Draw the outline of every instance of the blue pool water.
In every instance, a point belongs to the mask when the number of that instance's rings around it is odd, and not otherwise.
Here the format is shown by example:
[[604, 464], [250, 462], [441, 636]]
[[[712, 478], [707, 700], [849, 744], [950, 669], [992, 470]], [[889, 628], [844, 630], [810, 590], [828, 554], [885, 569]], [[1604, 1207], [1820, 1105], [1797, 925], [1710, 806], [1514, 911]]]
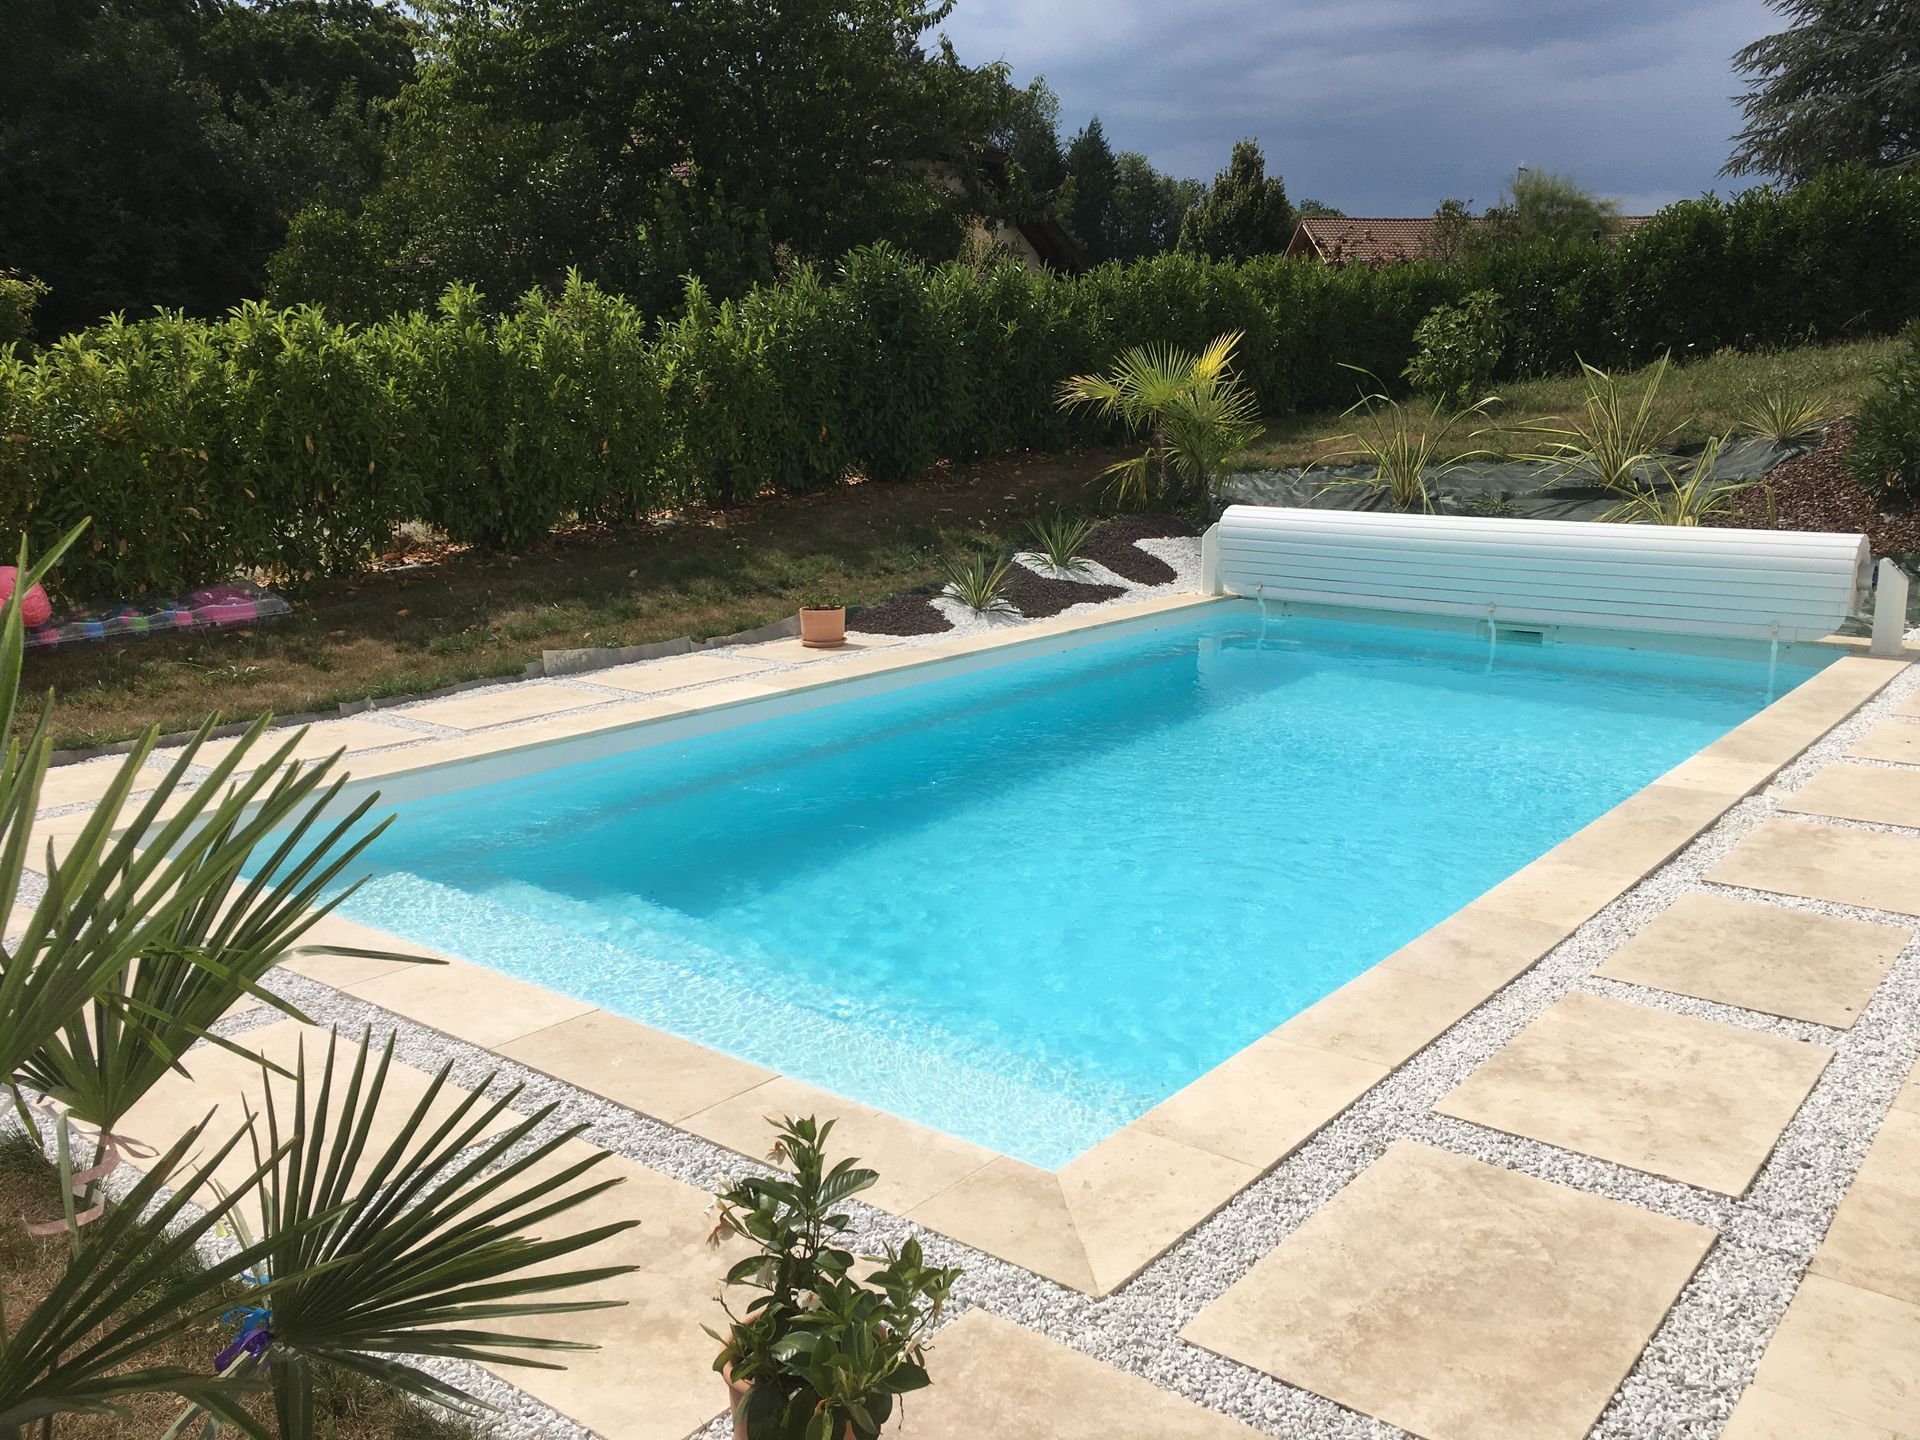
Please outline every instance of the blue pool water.
[[[410, 802], [370, 852], [374, 874], [344, 913], [1042, 1166], [1058, 1166], [1435, 923], [1767, 703], [1765, 664], [1571, 646], [1504, 647], [1490, 666], [1485, 641], [1422, 630], [1292, 619], [1262, 640], [1258, 616], [1233, 608], [1205, 619], [686, 740]], [[1780, 667], [1781, 691], [1812, 672]]]

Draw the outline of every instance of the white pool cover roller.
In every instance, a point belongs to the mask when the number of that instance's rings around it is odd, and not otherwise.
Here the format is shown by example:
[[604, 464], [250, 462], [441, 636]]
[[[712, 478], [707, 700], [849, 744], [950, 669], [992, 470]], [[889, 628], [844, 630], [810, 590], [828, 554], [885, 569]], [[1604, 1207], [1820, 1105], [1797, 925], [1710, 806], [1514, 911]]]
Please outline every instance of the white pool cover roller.
[[1205, 539], [1203, 563], [1207, 590], [1270, 600], [1479, 618], [1522, 627], [1557, 625], [1783, 641], [1828, 637], [1856, 609], [1869, 572], [1869, 547], [1861, 535], [1366, 512], [1238, 505], [1229, 508]]

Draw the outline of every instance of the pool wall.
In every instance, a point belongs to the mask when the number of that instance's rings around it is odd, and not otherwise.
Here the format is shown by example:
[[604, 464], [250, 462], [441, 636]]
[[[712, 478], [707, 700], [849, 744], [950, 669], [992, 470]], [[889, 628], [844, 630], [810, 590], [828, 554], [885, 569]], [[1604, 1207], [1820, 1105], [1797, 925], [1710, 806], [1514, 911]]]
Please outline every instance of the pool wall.
[[[1868, 658], [1851, 642], [1828, 642], [1799, 654], [1841, 655], [1822, 671], [1341, 988], [1249, 1045], [1055, 1172], [1041, 1169], [473, 964], [418, 967], [390, 961], [311, 956], [290, 969], [751, 1157], [765, 1152], [768, 1114], [818, 1112], [839, 1115], [844, 1144], [882, 1174], [874, 1204], [1086, 1293], [1106, 1295], [1293, 1151], [1354, 1101], [1645, 877], [1886, 684], [1903, 662]], [[1089, 637], [1179, 623], [1195, 606], [1246, 603], [1191, 596], [1156, 600], [834, 663], [831, 674], [780, 675], [789, 685], [723, 686], [394, 751], [355, 763], [356, 789], [399, 801], [712, 730], [741, 720], [810, 709], [858, 693], [918, 683], [924, 665], [952, 674], [1073, 647]], [[422, 947], [328, 916], [313, 932], [312, 942], [426, 955]], [[1694, 653], [1755, 655], [1751, 646], [1715, 646]]]

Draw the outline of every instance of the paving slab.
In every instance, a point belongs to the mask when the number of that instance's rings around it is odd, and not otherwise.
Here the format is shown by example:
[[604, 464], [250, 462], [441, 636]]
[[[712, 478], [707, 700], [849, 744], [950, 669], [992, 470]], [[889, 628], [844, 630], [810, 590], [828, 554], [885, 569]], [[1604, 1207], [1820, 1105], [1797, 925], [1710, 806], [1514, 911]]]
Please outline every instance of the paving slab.
[[1920, 693], [1916, 693], [1910, 697], [1897, 708], [1895, 713], [1901, 716], [1920, 717]]
[[1920, 1307], [1817, 1274], [1806, 1275], [1756, 1369], [1755, 1383], [1775, 1392], [1868, 1424], [1899, 1432], [1920, 1418]]
[[524, 683], [468, 694], [462, 694], [407, 707], [404, 713], [408, 718], [468, 730], [535, 718], [606, 703], [606, 697], [552, 683]]
[[740, 647], [735, 653], [746, 659], [784, 664], [809, 664], [821, 661], [866, 654], [900, 645], [901, 638], [861, 633], [850, 635], [844, 644], [831, 647], [807, 647], [796, 637]]
[[1558, 1000], [1434, 1107], [1439, 1113], [1730, 1195], [1743, 1194], [1832, 1056], [1832, 1049], [1576, 991]]
[[536, 1031], [496, 1047], [499, 1054], [665, 1122], [674, 1123], [773, 1079], [773, 1072], [608, 1012], [595, 1010]]
[[1873, 1184], [1904, 1195], [1920, 1206], [1920, 1116], [1910, 1110], [1895, 1107], [1887, 1113], [1857, 1174], [1856, 1183]]
[[1572, 1440], [1586, 1434], [1716, 1237], [1709, 1229], [1405, 1140], [1395, 1144], [1183, 1329], [1182, 1338], [1430, 1440]]
[[686, 654], [578, 674], [572, 677], [580, 682], [611, 687], [639, 694], [649, 694], [753, 674], [768, 669], [767, 661], [720, 654]]
[[1920, 914], [1920, 838], [1794, 820], [1772, 819], [1763, 824], [1739, 842], [1705, 877], [1710, 882], [1806, 897], [1905, 914]]
[[1856, 1179], [1840, 1206], [1810, 1267], [1811, 1272], [1920, 1306], [1920, 1195]]
[[1841, 762], [1832, 764], [1815, 774], [1802, 788], [1781, 798], [1780, 805], [1784, 810], [1894, 826], [1920, 827], [1920, 772]]
[[1487, 997], [1486, 987], [1436, 979], [1417, 970], [1374, 966], [1281, 1025], [1272, 1034], [1293, 1044], [1344, 1055], [1388, 1067], [1395, 1067], [1426, 1046]]
[[1881, 722], [1866, 732], [1849, 751], [1850, 756], [1861, 759], [1920, 765], [1920, 725], [1900, 719], [1890, 719]]
[[345, 987], [350, 993], [390, 1011], [482, 1048], [494, 1048], [535, 1031], [587, 1013], [596, 1008], [585, 1002], [466, 961], [453, 960], [437, 965], [408, 964]]
[[928, 1346], [929, 1389], [906, 1396], [886, 1434], [899, 1440], [1013, 1440], [1017, 1437], [1052, 1440], [1254, 1440], [1255, 1431], [1148, 1382], [978, 1308], [968, 1312], [939, 1333]]
[[1807, 912], [1728, 896], [1691, 892], [1682, 896], [1634, 935], [1594, 972], [1603, 977], [1838, 1028], [1851, 1027], [1906, 945], [1911, 933], [1903, 927]]
[[[102, 800], [127, 763], [125, 755], [80, 763], [51, 766], [46, 770], [36, 807], [42, 811], [81, 803], [96, 804]], [[149, 765], [140, 769], [131, 789], [130, 795], [140, 795], [154, 788], [163, 775]]]
[[1750, 1385], [1740, 1398], [1719, 1440], [1905, 1440], [1892, 1431], [1842, 1416], [1824, 1408], [1777, 1393], [1757, 1385]]
[[[288, 759], [309, 763], [327, 758], [342, 749], [350, 754], [425, 739], [420, 732], [367, 717], [352, 717], [347, 719], [313, 723], [293, 745]], [[248, 757], [252, 764], [264, 763], [299, 732], [294, 727], [269, 729], [249, 748]], [[206, 743], [196, 754], [196, 763], [211, 766], [223, 762], [239, 745], [239, 737]], [[180, 752], [170, 751], [161, 756], [169, 763]], [[350, 765], [340, 767], [350, 772]]]

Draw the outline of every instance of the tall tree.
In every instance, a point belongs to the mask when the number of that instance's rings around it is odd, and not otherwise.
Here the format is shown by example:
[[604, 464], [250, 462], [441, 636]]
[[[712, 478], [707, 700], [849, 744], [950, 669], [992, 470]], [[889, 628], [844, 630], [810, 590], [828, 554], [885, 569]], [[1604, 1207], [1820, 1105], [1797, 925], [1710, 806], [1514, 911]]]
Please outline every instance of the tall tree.
[[1769, 173], [1797, 183], [1830, 166], [1859, 161], [1878, 168], [1911, 164], [1920, 153], [1920, 6], [1909, 0], [1767, 0], [1789, 22], [1789, 28], [1748, 45], [1733, 56], [1735, 68], [1747, 75], [1747, 90], [1741, 101], [1746, 124], [1723, 174]]
[[1518, 172], [1500, 202], [1488, 209], [1478, 226], [1470, 233], [1473, 246], [1502, 247], [1544, 240], [1555, 241], [1594, 240], [1606, 237], [1619, 213], [1618, 202], [1602, 198], [1580, 186], [1571, 176], [1544, 169], [1524, 168]]
[[1174, 178], [1157, 170], [1142, 153], [1124, 151], [1116, 157], [1115, 182], [1108, 236], [1114, 260], [1132, 261], [1172, 250], [1187, 212], [1197, 203], [1205, 188], [1198, 180]]
[[1284, 251], [1297, 222], [1280, 176], [1266, 176], [1264, 158], [1258, 142], [1250, 139], [1234, 144], [1228, 167], [1218, 174], [1202, 199], [1184, 218], [1177, 244], [1180, 250], [1218, 260], [1240, 260]]
[[1119, 166], [1097, 115], [1072, 140], [1066, 150], [1066, 171], [1073, 184], [1066, 223], [1094, 263], [1114, 258], [1113, 211]]

